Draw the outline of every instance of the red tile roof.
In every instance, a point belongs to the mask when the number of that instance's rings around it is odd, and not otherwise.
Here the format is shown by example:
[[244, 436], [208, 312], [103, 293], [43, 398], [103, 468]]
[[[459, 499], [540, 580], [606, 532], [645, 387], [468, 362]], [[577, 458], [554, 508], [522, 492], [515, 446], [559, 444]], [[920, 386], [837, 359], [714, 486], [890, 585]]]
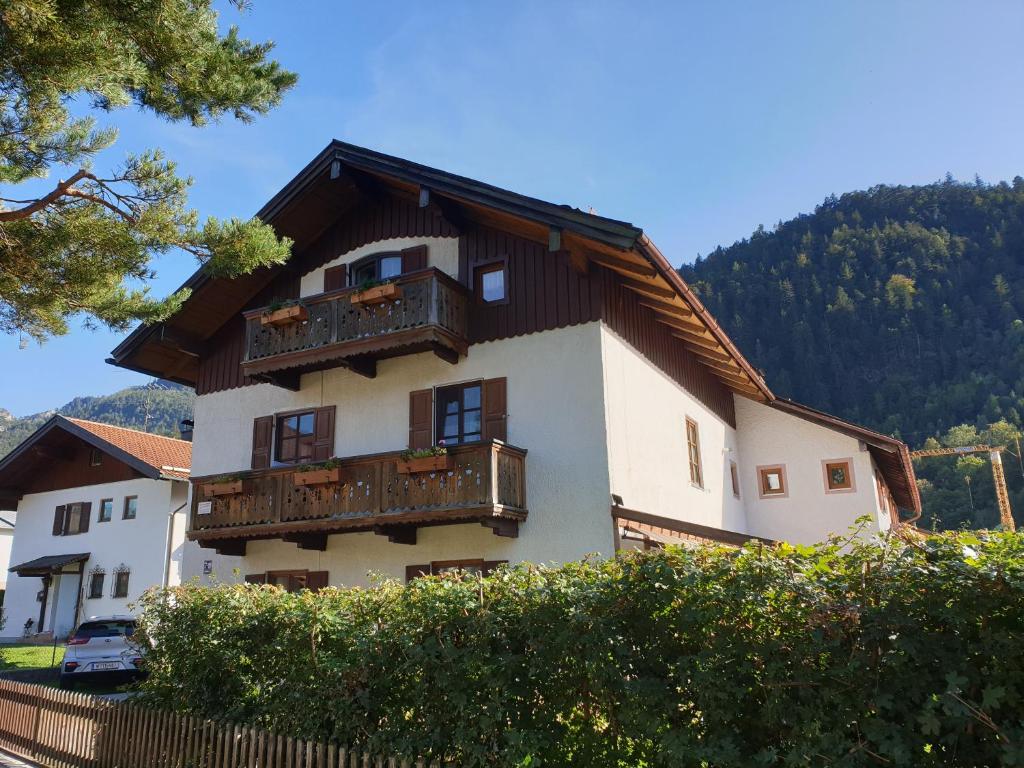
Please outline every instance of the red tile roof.
[[152, 467], [164, 476], [177, 479], [188, 479], [191, 465], [192, 443], [187, 441], [148, 433], [132, 429], [68, 417], [69, 421], [90, 432], [100, 439], [113, 445]]

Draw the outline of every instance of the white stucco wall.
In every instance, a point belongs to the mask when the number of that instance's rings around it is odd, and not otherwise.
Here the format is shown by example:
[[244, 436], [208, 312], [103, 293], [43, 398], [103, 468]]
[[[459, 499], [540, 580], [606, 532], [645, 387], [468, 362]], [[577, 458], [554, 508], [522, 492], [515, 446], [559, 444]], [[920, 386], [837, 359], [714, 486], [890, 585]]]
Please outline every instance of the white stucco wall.
[[199, 575], [203, 560], [213, 560], [218, 579], [231, 581], [234, 566], [243, 574], [292, 568], [328, 571], [331, 584], [365, 585], [372, 570], [403, 579], [406, 565], [461, 558], [541, 562], [574, 560], [591, 553], [610, 554], [613, 550], [602, 382], [601, 324], [590, 324], [476, 345], [454, 366], [426, 353], [380, 361], [374, 380], [341, 368], [304, 375], [298, 392], [263, 384], [200, 396], [196, 400], [192, 475], [223, 474], [249, 468], [253, 418], [287, 410], [333, 404], [337, 406], [334, 455], [342, 457], [403, 449], [408, 443], [409, 392], [482, 378], [507, 377], [508, 442], [526, 449], [528, 519], [521, 525], [518, 539], [500, 538], [478, 524], [420, 529], [416, 546], [392, 544], [373, 534], [331, 535], [326, 552], [309, 552], [278, 540], [248, 543], [246, 558], [218, 558], [209, 550], [187, 549], [185, 578]]
[[[797, 543], [816, 543], [835, 533], [845, 533], [859, 516], [870, 515], [875, 520], [876, 530], [889, 528], [889, 517], [882, 513], [874, 477], [874, 466], [870, 454], [860, 441], [825, 427], [754, 401], [736, 396], [736, 407], [740, 473], [743, 497], [747, 510], [748, 532], [769, 538]], [[827, 494], [821, 461], [852, 458], [855, 491]], [[785, 464], [789, 492], [786, 497], [759, 498], [757, 466]]]
[[[736, 431], [692, 395], [644, 358], [641, 354], [611, 330], [602, 326], [602, 349], [608, 441], [607, 450], [612, 493], [622, 496], [624, 507], [732, 531], [746, 531], [746, 519], [743, 502], [733, 496], [728, 461], [736, 458]], [[703, 473], [703, 489], [690, 482], [686, 428], [687, 417], [698, 423]]]
[[[83, 594], [79, 618], [114, 613], [131, 613], [130, 605], [148, 588], [162, 583], [169, 512], [187, 499], [186, 483], [143, 479], [132, 480], [26, 495], [19, 503], [11, 562], [17, 564], [47, 555], [89, 553], [82, 585], [86, 590], [90, 571], [99, 565], [106, 573], [103, 598], [91, 599]], [[27, 618], [38, 623], [39, 605], [36, 596], [42, 585], [40, 577], [19, 577], [10, 573], [5, 602], [6, 624], [3, 637], [20, 637]], [[89, 501], [92, 505], [87, 533], [68, 536], [53, 536], [52, 529], [55, 509], [58, 505]], [[176, 515], [172, 547], [172, 580], [180, 573], [180, 562], [187, 518], [187, 506]], [[114, 569], [123, 564], [131, 569], [128, 598], [113, 598]], [[137, 518], [122, 520], [124, 498], [133, 495], [138, 497]], [[113, 515], [109, 522], [98, 523], [100, 500], [113, 497]], [[77, 577], [60, 577], [62, 593], [77, 586]], [[47, 612], [54, 610], [52, 599]]]
[[[0, 522], [0, 590], [5, 589], [6, 583], [8, 579], [8, 574], [7, 570], [10, 563], [10, 555], [13, 542], [13, 537], [14, 529]], [[1, 511], [0, 516], [11, 523], [16, 523], [16, 513], [12, 511]]]
[[328, 268], [342, 264], [350, 264], [368, 255], [390, 251], [399, 251], [403, 249], [423, 245], [428, 247], [428, 266], [437, 268], [458, 279], [458, 238], [428, 237], [409, 237], [407, 238], [391, 238], [370, 243], [338, 256], [319, 268], [302, 276], [300, 283], [300, 296], [305, 297], [323, 292], [323, 273]]

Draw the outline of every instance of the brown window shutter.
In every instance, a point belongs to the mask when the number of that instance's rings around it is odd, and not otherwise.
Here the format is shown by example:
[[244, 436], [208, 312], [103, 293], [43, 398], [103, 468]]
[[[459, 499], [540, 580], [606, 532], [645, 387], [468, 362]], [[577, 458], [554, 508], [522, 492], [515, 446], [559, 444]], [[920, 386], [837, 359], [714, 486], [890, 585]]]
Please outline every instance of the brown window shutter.
[[328, 586], [328, 571], [313, 571], [306, 574], [306, 588], [315, 591], [322, 589]]
[[507, 441], [507, 381], [505, 377], [483, 380], [482, 391], [483, 425], [483, 437], [484, 441], [495, 440]]
[[422, 564], [420, 565], [410, 565], [406, 566], [406, 583], [422, 576], [429, 576], [431, 573], [431, 568], [429, 564]]
[[245, 576], [244, 579], [245, 583], [258, 584], [266, 584], [267, 578], [266, 573], [260, 573], [258, 574], [250, 574]]
[[508, 563], [508, 560], [499, 560], [495, 561], [483, 561], [482, 574], [486, 576], [492, 573], [497, 567]]
[[274, 416], [265, 416], [254, 418], [251, 464], [252, 469], [265, 469], [270, 467]]
[[333, 456], [334, 443], [336, 406], [332, 405], [315, 409], [313, 455], [313, 461], [325, 461]]
[[413, 450], [425, 449], [432, 447], [433, 393], [431, 389], [410, 392], [410, 409], [409, 448]]
[[65, 519], [65, 505], [58, 505], [55, 509], [52, 532], [54, 536], [63, 536]]
[[403, 249], [401, 252], [402, 262], [402, 270], [403, 274], [427, 268], [427, 261], [428, 249], [426, 245]]
[[339, 265], [325, 269], [324, 274], [324, 292], [342, 289], [347, 286], [347, 265]]
[[81, 533], [88, 532], [89, 528], [91, 513], [91, 502], [83, 502], [80, 508], [79, 531]]

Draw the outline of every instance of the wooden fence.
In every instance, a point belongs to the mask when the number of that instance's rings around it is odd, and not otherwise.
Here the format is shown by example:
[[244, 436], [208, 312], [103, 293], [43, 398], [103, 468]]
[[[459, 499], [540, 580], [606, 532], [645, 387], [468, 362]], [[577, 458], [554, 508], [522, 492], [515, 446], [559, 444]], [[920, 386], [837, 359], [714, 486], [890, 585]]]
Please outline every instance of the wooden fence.
[[[53, 768], [413, 768], [428, 768], [427, 760], [379, 756], [345, 748], [333, 743], [303, 740], [233, 723], [216, 722], [151, 708], [129, 702], [113, 702], [99, 697], [0, 679], [0, 748]], [[429, 768], [437, 768], [440, 763], [432, 762]]]

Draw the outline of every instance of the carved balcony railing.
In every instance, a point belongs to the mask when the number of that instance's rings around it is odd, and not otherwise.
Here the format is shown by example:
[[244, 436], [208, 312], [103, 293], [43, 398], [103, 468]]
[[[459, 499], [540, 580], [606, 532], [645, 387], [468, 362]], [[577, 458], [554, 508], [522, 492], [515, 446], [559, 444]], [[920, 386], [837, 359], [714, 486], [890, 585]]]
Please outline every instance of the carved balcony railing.
[[430, 350], [453, 363], [468, 350], [467, 316], [469, 296], [466, 288], [443, 272], [430, 268], [405, 275], [395, 280], [401, 295], [378, 304], [352, 303], [358, 288], [347, 288], [302, 299], [307, 315], [305, 320], [282, 325], [265, 324], [261, 319], [270, 308], [261, 308], [245, 312], [246, 326], [245, 352], [241, 366], [248, 376], [273, 378], [274, 373], [289, 370], [299, 373], [342, 365], [369, 376], [375, 375], [375, 361], [381, 358]]
[[228, 541], [243, 546], [246, 539], [280, 538], [322, 549], [326, 535], [371, 530], [408, 544], [415, 541], [415, 528], [455, 522], [480, 522], [502, 536], [516, 536], [518, 523], [527, 517], [525, 494], [525, 450], [497, 441], [451, 447], [448, 452], [448, 468], [404, 474], [400, 472], [401, 453], [397, 452], [348, 458], [337, 461], [338, 479], [317, 486], [301, 485], [304, 473], [294, 467], [253, 470], [225, 476], [194, 477], [189, 538], [229, 552]]

